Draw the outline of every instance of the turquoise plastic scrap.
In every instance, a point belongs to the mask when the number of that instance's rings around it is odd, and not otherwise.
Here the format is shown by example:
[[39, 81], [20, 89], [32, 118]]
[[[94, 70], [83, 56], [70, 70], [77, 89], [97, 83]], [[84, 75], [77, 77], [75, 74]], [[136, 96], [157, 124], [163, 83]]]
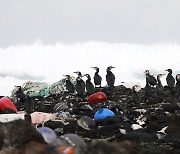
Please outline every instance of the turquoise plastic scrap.
[[[30, 97], [35, 96], [47, 97], [48, 96], [51, 94], [61, 94], [62, 92], [62, 91], [66, 90], [65, 81], [65, 79], [61, 79], [61, 80], [50, 85], [48, 83], [44, 82], [36, 82], [30, 81], [26, 82], [21, 85], [22, 89], [25, 94], [28, 92], [31, 92], [29, 93]], [[72, 79], [71, 81], [74, 85], [75, 84], [75, 80]], [[12, 92], [12, 97], [13, 95], [16, 90], [15, 88]]]
[[48, 95], [49, 91], [49, 84], [48, 84], [44, 82], [30, 82], [28, 83], [29, 82], [25, 83], [25, 86], [23, 86], [23, 90], [25, 93], [29, 91], [31, 92], [30, 94], [31, 98], [33, 96], [40, 96], [44, 97], [44, 96]]
[[60, 94], [64, 89], [65, 91], [65, 79], [63, 79], [59, 81], [52, 84], [49, 88], [49, 92], [52, 94]]

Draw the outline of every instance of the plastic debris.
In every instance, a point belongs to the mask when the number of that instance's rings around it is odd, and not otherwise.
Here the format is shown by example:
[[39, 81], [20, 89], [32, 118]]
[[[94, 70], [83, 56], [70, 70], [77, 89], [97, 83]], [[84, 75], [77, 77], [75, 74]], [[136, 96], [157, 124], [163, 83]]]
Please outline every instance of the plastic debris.
[[80, 118], [77, 122], [78, 125], [87, 130], [88, 130], [92, 129], [95, 125], [95, 124], [94, 120], [87, 116], [84, 116]]
[[59, 81], [54, 83], [51, 85], [50, 85], [49, 89], [49, 93], [52, 94], [56, 95], [54, 94], [60, 94], [61, 92], [66, 90], [65, 85], [65, 79], [63, 79]]
[[[35, 96], [39, 96], [43, 97], [48, 95], [49, 93], [49, 84], [45, 82], [37, 82], [30, 81], [26, 82], [21, 85], [22, 90], [26, 95], [28, 91], [29, 92], [29, 96], [31, 97]], [[11, 96], [14, 97], [15, 94], [17, 90], [17, 88], [16, 86], [12, 92]]]
[[134, 131], [135, 130], [142, 129], [143, 127], [137, 124], [132, 124], [131, 127]]
[[86, 146], [86, 144], [84, 140], [82, 139], [84, 138], [82, 138], [76, 134], [65, 134], [61, 136], [60, 136], [57, 141], [57, 146], [61, 147], [76, 146]]
[[[65, 83], [66, 79], [61, 79], [60, 81], [50, 84], [49, 84], [45, 82], [36, 82], [30, 81], [26, 82], [21, 85], [22, 89], [25, 94], [28, 92], [29, 92], [29, 96], [31, 97], [36, 96], [46, 97], [52, 94], [54, 95], [59, 94], [60, 94], [65, 91], [67, 91]], [[17, 88], [13, 88], [15, 89], [12, 92], [11, 97], [14, 97], [14, 95], [17, 90]], [[74, 84], [75, 84], [75, 78], [73, 77], [72, 76], [70, 81]]]
[[17, 109], [13, 103], [10, 99], [6, 97], [2, 97], [0, 100], [0, 111], [2, 111], [6, 109], [7, 108], [13, 110], [15, 112], [17, 112]]
[[74, 152], [74, 147], [72, 146], [70, 147], [59, 147], [58, 150], [63, 152], [63, 154], [73, 154]]
[[54, 107], [54, 112], [62, 112], [67, 110], [68, 109], [68, 105], [67, 107], [66, 103], [62, 102], [57, 103]]
[[71, 118], [70, 113], [68, 112], [59, 112], [58, 114], [58, 118], [63, 121], [65, 121]]
[[107, 97], [105, 93], [101, 92], [96, 92], [98, 93], [93, 94], [88, 97], [88, 102], [91, 103], [98, 103], [105, 102], [107, 99]]
[[104, 119], [108, 117], [114, 117], [115, 116], [114, 112], [108, 109], [104, 108], [105, 109], [101, 109], [96, 112], [94, 116], [94, 120], [100, 120]]
[[35, 112], [31, 113], [31, 116], [32, 124], [39, 124], [45, 122], [49, 120], [54, 120], [57, 115], [56, 113], [54, 114], [42, 112]]
[[46, 127], [39, 127], [41, 128], [37, 128], [37, 130], [43, 137], [46, 142], [46, 143], [56, 145], [57, 141], [57, 137], [54, 131], [55, 130], [50, 129], [52, 128]]
[[0, 114], [0, 122], [4, 123], [9, 122], [20, 119], [24, 120], [25, 118], [25, 114], [18, 114], [14, 113], [16, 114]]

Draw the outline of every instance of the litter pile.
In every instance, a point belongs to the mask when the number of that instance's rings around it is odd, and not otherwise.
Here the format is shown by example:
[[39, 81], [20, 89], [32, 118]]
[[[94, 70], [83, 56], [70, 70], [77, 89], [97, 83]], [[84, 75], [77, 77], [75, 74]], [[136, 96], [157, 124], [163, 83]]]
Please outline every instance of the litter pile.
[[[83, 99], [75, 95], [70, 95], [62, 90], [63, 88], [57, 93], [52, 91], [44, 82], [41, 86], [45, 91], [39, 91], [37, 95], [31, 94], [31, 104], [33, 101], [34, 107], [33, 112], [29, 114], [24, 113], [24, 104], [18, 105], [18, 101], [13, 94], [11, 98], [10, 98], [17, 108], [18, 112], [12, 114], [14, 118], [13, 121], [6, 119], [0, 117], [1, 121], [0, 149], [3, 151], [16, 148], [13, 150], [21, 152], [35, 145], [38, 147], [44, 147], [51, 149], [53, 148], [47, 146], [57, 147], [53, 152], [72, 153], [96, 153], [100, 152], [105, 153], [121, 154], [128, 153], [147, 154], [151, 153], [155, 154], [174, 153], [180, 153], [180, 100], [178, 97], [171, 95], [168, 88], [164, 87], [164, 97], [163, 101], [159, 100], [157, 96], [154, 88], [152, 88], [152, 98], [147, 100], [144, 88], [140, 89], [138, 93], [141, 99], [139, 102], [134, 98], [133, 90], [122, 85], [114, 87], [114, 89], [110, 89], [106, 87], [96, 88], [96, 93], [91, 95], [85, 99]], [[30, 128], [30, 124], [21, 122], [25, 120], [14, 120], [16, 119], [23, 119], [32, 123]], [[24, 92], [27, 87], [33, 83], [23, 87]], [[14, 116], [14, 114], [19, 115], [24, 115], [24, 118], [21, 116]], [[63, 82], [62, 82], [57, 85], [63, 85]], [[7, 116], [4, 114], [0, 115], [6, 117]], [[44, 145], [45, 142], [49, 145]]]
[[[60, 81], [50, 84], [49, 84], [45, 82], [38, 82], [28, 81], [22, 84], [21, 86], [23, 90], [23, 91], [26, 95], [27, 91], [31, 97], [48, 97], [50, 95], [55, 95], [63, 93], [65, 90], [66, 92], [65, 79], [61, 79]], [[10, 97], [14, 97], [14, 95], [17, 90], [17, 88], [15, 87], [12, 92], [12, 96]], [[71, 81], [74, 85], [76, 83], [75, 80], [75, 79], [72, 75], [71, 80]]]

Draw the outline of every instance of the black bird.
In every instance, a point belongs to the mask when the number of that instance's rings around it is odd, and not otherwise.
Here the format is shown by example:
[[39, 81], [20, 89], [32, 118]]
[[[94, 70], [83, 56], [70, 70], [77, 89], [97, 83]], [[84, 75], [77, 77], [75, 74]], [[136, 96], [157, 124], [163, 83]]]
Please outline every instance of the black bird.
[[152, 87], [148, 84], [150, 83], [146, 82], [146, 85], [144, 89], [145, 91], [145, 101], [148, 102], [149, 102], [152, 97]]
[[98, 74], [99, 72], [99, 68], [97, 67], [90, 67], [96, 70], [95, 74], [94, 75], [94, 83], [95, 87], [101, 87], [101, 83], [102, 79], [100, 75]]
[[81, 72], [77, 71], [78, 72], [73, 72], [76, 73], [78, 75], [76, 79], [76, 82], [75, 89], [77, 93], [77, 95], [81, 97], [82, 98], [86, 97], [85, 96], [85, 83], [82, 79], [82, 75]]
[[164, 87], [161, 82], [160, 78], [166, 74], [158, 74], [157, 77], [157, 81], [156, 90], [158, 98], [160, 101], [163, 101], [164, 97]]
[[180, 74], [177, 74], [176, 77], [176, 83], [180, 84]]
[[88, 96], [93, 94], [94, 92], [95, 94], [95, 89], [93, 84], [92, 84], [90, 75], [88, 74], [83, 75], [87, 77], [86, 84], [86, 88], [87, 94]]
[[109, 66], [108, 68], [107, 66], [106, 72], [107, 70], [106, 79], [108, 87], [114, 87], [115, 80], [115, 76], [111, 71], [112, 68], [116, 68], [115, 67]]
[[15, 86], [17, 87], [17, 91], [15, 93], [16, 97], [20, 100], [18, 101], [25, 102], [26, 100], [26, 96], [24, 92], [23, 91], [21, 86]]
[[167, 74], [166, 80], [167, 84], [171, 91], [172, 89], [173, 91], [175, 84], [175, 80], [173, 76], [172, 75], [172, 69], [168, 69], [164, 71], [168, 71], [168, 76]]
[[75, 91], [75, 87], [73, 83], [71, 81], [71, 76], [69, 75], [62, 75], [66, 77], [65, 80], [65, 84], [66, 88], [69, 93], [74, 93]]
[[132, 101], [136, 104], [140, 104], [141, 102], [141, 98], [138, 92], [139, 92], [140, 88], [141, 90], [140, 86], [136, 85], [135, 84], [132, 88]]
[[157, 81], [155, 77], [151, 75], [150, 74], [149, 70], [147, 70], [143, 73], [145, 73], [146, 79], [146, 83], [150, 84], [149, 85], [149, 86], [153, 86], [154, 87], [157, 83]]
[[17, 91], [15, 93], [16, 99], [17, 97], [17, 102], [15, 104], [17, 109], [19, 110], [23, 107], [21, 106], [24, 106], [25, 103], [27, 98], [26, 94], [24, 93], [21, 86], [15, 86], [17, 87]]
[[180, 95], [180, 74], [177, 74], [176, 77], [176, 83], [175, 87], [177, 96], [179, 99]]

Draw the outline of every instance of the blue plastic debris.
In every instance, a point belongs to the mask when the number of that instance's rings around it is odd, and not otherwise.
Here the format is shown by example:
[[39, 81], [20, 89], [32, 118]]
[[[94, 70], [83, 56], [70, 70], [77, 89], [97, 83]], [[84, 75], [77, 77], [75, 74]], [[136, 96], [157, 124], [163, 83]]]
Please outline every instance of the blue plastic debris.
[[94, 116], [94, 120], [100, 120], [104, 119], [108, 117], [112, 117], [115, 116], [114, 112], [108, 109], [104, 108], [105, 109], [101, 109], [96, 112]]

